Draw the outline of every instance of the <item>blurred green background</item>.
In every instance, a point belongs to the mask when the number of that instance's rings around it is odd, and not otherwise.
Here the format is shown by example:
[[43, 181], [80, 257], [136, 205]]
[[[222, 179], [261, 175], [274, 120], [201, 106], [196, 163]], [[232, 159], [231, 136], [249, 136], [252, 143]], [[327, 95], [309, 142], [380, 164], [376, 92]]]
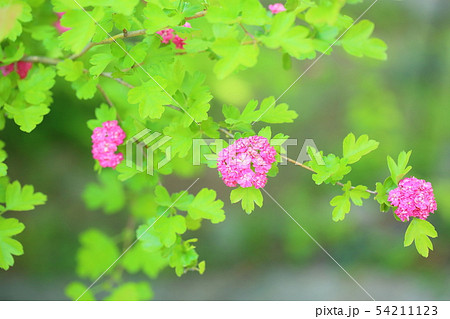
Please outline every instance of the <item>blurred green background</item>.
[[[429, 299], [450, 300], [450, 171], [448, 163], [450, 151], [450, 3], [446, 0], [428, 0], [390, 1], [380, 0], [364, 17], [376, 23], [375, 35], [388, 43], [388, 62], [381, 62], [350, 57], [337, 46], [331, 56], [324, 56], [282, 99], [300, 114], [294, 124], [272, 126], [274, 133], [282, 132], [299, 140], [299, 147], [289, 147], [289, 156], [296, 158], [305, 138], [313, 138], [320, 150], [340, 154], [342, 139], [350, 132], [365, 134], [380, 142], [379, 149], [354, 166], [349, 178], [352, 182], [371, 186], [387, 177], [386, 155], [396, 157], [401, 150], [413, 150], [411, 175], [433, 182], [439, 210], [429, 218], [440, 235], [433, 241], [435, 248], [427, 260], [419, 256], [413, 247], [403, 248], [403, 236], [407, 225], [395, 221], [391, 213], [380, 213], [375, 201], [368, 199], [363, 207], [354, 208], [343, 222], [332, 223], [329, 200], [341, 191], [335, 186], [315, 186], [308, 171], [290, 165], [280, 167], [280, 175], [269, 180], [266, 190], [377, 300], [408, 300]], [[58, 78], [51, 112], [32, 134], [23, 134], [10, 120], [2, 134], [8, 154], [9, 175], [48, 195], [48, 203], [32, 212], [16, 215], [27, 227], [19, 237], [26, 254], [16, 258], [12, 270], [0, 272], [0, 300], [65, 300], [64, 287], [75, 278], [75, 261], [79, 233], [90, 227], [97, 227], [110, 234], [118, 234], [126, 223], [126, 212], [108, 216], [99, 211], [87, 211], [81, 197], [85, 184], [96, 180], [90, 149], [90, 132], [85, 123], [94, 116], [94, 109], [102, 100], [100, 94], [92, 101], [77, 101], [70, 87]], [[216, 225], [206, 223], [195, 235], [199, 240], [197, 247], [201, 260], [207, 260], [206, 274], [189, 273], [178, 279], [172, 269], [166, 269], [158, 279], [151, 282], [157, 300], [367, 300], [368, 296], [266, 195], [264, 207], [247, 216], [240, 207], [229, 203], [229, 188], [223, 185], [215, 170], [204, 168], [196, 187], [214, 188], [225, 203], [226, 221]], [[214, 97], [212, 108], [219, 120], [222, 103], [243, 107], [251, 99], [281, 94], [313, 61], [295, 61], [291, 70], [282, 69], [281, 53], [263, 50], [256, 67], [218, 81], [211, 72], [211, 63], [205, 63], [205, 56], [186, 58], [186, 63], [207, 73]], [[176, 192], [189, 185], [195, 177], [168, 179], [165, 185]], [[372, 1], [344, 8], [344, 12], [356, 18]]]

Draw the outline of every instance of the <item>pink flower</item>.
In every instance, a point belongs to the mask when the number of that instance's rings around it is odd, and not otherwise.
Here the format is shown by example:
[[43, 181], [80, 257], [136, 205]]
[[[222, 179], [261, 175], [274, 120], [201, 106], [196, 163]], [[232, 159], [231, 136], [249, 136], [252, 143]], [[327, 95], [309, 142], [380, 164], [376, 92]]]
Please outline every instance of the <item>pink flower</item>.
[[57, 21], [54, 24], [55, 27], [60, 34], [65, 32], [71, 29], [72, 28], [68, 28], [61, 25], [61, 21], [60, 21], [62, 17], [65, 13], [66, 12], [55, 12], [55, 13], [58, 17]]
[[389, 192], [388, 201], [394, 206], [398, 208], [394, 212], [402, 221], [409, 220], [410, 217], [416, 217], [424, 220], [438, 208], [434, 196], [433, 189], [431, 183], [412, 177], [410, 178], [405, 178], [398, 183], [398, 187]]
[[27, 78], [26, 77], [27, 75], [32, 66], [32, 62], [18, 61], [16, 65], [17, 65], [17, 69], [16, 71], [21, 79]]
[[256, 188], [260, 188], [264, 187], [267, 181], [266, 175], [275, 159], [276, 151], [269, 143], [266, 138], [259, 136], [252, 136], [248, 138], [242, 138], [220, 151], [218, 155], [218, 163], [217, 168], [220, 173], [225, 184], [230, 187], [234, 187], [238, 185], [245, 188], [253, 186]]
[[188, 28], [192, 28], [191, 24], [188, 22], [187, 22], [182, 26]]
[[15, 68], [16, 66], [16, 72], [22, 80], [26, 78], [28, 73], [32, 66], [32, 62], [19, 61], [15, 63], [17, 64], [15, 66], [14, 63], [4, 66], [0, 67], [1, 73], [2, 71], [3, 76], [6, 76], [12, 72]]
[[1, 66], [0, 69], [2, 73], [3, 76], [7, 76], [9, 74], [14, 71], [14, 63], [12, 63], [10, 64], [5, 66]]
[[118, 145], [122, 144], [126, 136], [122, 128], [118, 125], [117, 121], [113, 121], [107, 121], [102, 123], [102, 127], [97, 127], [95, 128], [91, 137], [93, 143], [92, 150], [93, 158], [99, 161], [100, 165], [103, 167], [110, 167], [115, 168], [123, 159], [123, 153], [116, 153]]
[[175, 45], [177, 49], [184, 49], [184, 45], [186, 44], [184, 40], [186, 39], [183, 39], [177, 35], [175, 35], [173, 39], [172, 40], [172, 41]]
[[283, 4], [279, 3], [275, 3], [268, 6], [269, 10], [273, 13], [271, 14], [276, 14], [283, 11], [287, 11], [286, 10]]
[[156, 32], [158, 34], [162, 37], [161, 43], [162, 43], [166, 44], [170, 42], [174, 36], [174, 30], [170, 28], [166, 29]]

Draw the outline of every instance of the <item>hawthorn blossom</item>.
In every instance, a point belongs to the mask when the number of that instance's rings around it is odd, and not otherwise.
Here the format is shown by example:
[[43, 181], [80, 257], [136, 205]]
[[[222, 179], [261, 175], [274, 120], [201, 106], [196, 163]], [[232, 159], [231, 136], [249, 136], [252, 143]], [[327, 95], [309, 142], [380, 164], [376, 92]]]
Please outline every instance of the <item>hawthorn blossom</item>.
[[97, 127], [95, 128], [91, 137], [93, 143], [92, 150], [93, 158], [99, 161], [99, 164], [103, 167], [110, 167], [115, 168], [123, 159], [123, 153], [116, 153], [118, 145], [122, 144], [126, 136], [124, 132], [120, 126], [118, 126], [117, 121], [107, 121], [103, 123], [101, 127]]
[[227, 186], [232, 187], [239, 185], [244, 188], [253, 186], [256, 188], [260, 188], [264, 187], [267, 181], [266, 173], [271, 169], [271, 164], [275, 162], [275, 157], [276, 153], [275, 149], [271, 146], [266, 138], [259, 136], [250, 136], [252, 137], [239, 139], [228, 147], [221, 150], [218, 155], [218, 163], [217, 170], [221, 173], [222, 179]]
[[7, 76], [9, 74], [14, 71], [14, 63], [11, 63], [11, 64], [3, 66], [0, 67], [0, 69], [2, 73], [3, 76]]
[[185, 41], [186, 40], [182, 38], [177, 35], [175, 35], [173, 39], [172, 40], [172, 41], [175, 45], [177, 49], [184, 49], [184, 45], [186, 44]]
[[414, 177], [409, 178], [405, 178], [398, 183], [398, 187], [389, 192], [388, 201], [394, 206], [398, 208], [394, 212], [402, 221], [409, 220], [410, 217], [416, 217], [424, 220], [437, 209], [437, 205], [434, 196], [432, 185], [424, 180], [418, 179]]
[[268, 7], [272, 14], [276, 14], [281, 12], [286, 11], [286, 9], [283, 4], [279, 3], [274, 3], [276, 4], [270, 4]]
[[55, 27], [60, 34], [61, 34], [71, 29], [72, 28], [65, 27], [61, 25], [61, 19], [65, 12], [55, 12], [55, 13], [58, 17], [57, 21], [54, 24]]
[[187, 22], [182, 26], [188, 28], [192, 28], [191, 24], [188, 22]]
[[15, 70], [21, 79], [25, 79], [26, 78], [28, 73], [32, 66], [32, 62], [19, 61], [18, 62], [9, 64], [9, 65], [4, 66], [0, 67], [3, 76], [7, 76], [8, 75]]
[[167, 44], [168, 43], [173, 39], [174, 35], [174, 30], [170, 28], [166, 29], [164, 29], [155, 33], [159, 34], [162, 38], [161, 43]]

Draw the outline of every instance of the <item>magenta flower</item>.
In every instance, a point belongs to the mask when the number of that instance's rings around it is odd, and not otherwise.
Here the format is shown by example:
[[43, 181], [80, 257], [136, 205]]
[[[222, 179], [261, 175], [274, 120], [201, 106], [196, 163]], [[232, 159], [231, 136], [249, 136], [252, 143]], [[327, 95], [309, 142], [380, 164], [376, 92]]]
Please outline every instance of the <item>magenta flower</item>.
[[11, 64], [3, 66], [0, 67], [0, 69], [2, 73], [3, 76], [7, 76], [9, 74], [14, 71], [14, 63], [11, 63]]
[[61, 21], [60, 21], [62, 17], [65, 13], [66, 12], [55, 12], [55, 13], [58, 17], [57, 21], [54, 24], [55, 27], [60, 34], [61, 34], [71, 29], [72, 28], [65, 27], [61, 25]]
[[118, 145], [122, 144], [126, 136], [124, 132], [120, 126], [118, 126], [117, 121], [107, 121], [102, 123], [102, 127], [97, 127], [95, 128], [91, 137], [93, 143], [92, 150], [93, 158], [99, 161], [99, 164], [103, 167], [110, 167], [115, 168], [123, 159], [123, 153], [115, 153]]
[[172, 41], [175, 45], [177, 49], [184, 49], [184, 45], [186, 44], [185, 41], [186, 40], [182, 38], [177, 35], [175, 35], [173, 39], [172, 40]]
[[398, 187], [389, 192], [388, 201], [394, 206], [398, 208], [394, 212], [402, 221], [409, 220], [410, 217], [416, 217], [424, 220], [438, 208], [434, 196], [433, 189], [431, 183], [412, 177], [410, 178], [405, 178], [398, 183]]
[[16, 72], [22, 80], [26, 78], [28, 73], [32, 66], [32, 62], [19, 61], [15, 63], [17, 64], [12, 63], [8, 65], [0, 67], [3, 76], [6, 76], [12, 72], [16, 69]]
[[161, 43], [167, 44], [168, 43], [173, 39], [174, 35], [174, 30], [170, 28], [167, 28], [169, 29], [165, 29], [160, 31], [155, 32], [158, 34], [162, 37]]
[[182, 26], [188, 28], [192, 28], [191, 24], [188, 22], [187, 22]]
[[269, 10], [273, 13], [271, 14], [276, 14], [282, 12], [282, 11], [286, 11], [286, 9], [283, 4], [279, 3], [275, 3], [268, 6]]
[[252, 137], [239, 139], [229, 146], [221, 150], [218, 155], [218, 164], [217, 168], [220, 173], [225, 184], [230, 187], [235, 187], [239, 184], [243, 188], [254, 186], [256, 188], [260, 188], [264, 187], [267, 181], [266, 173], [271, 169], [271, 164], [275, 162], [275, 157], [276, 153], [275, 149], [271, 146], [266, 138], [259, 136], [250, 136]]

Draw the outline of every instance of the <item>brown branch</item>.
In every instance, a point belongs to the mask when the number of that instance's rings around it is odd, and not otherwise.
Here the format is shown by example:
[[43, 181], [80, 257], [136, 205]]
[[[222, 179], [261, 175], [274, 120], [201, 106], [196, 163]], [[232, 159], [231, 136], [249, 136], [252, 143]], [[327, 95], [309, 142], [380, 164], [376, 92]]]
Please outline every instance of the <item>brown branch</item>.
[[102, 86], [98, 84], [97, 87], [98, 91], [102, 94], [106, 101], [109, 105], [110, 107], [114, 107], [114, 104], [113, 103], [105, 91], [102, 87]]
[[194, 16], [188, 17], [185, 18], [186, 21], [191, 20], [198, 18], [200, 18], [206, 15], [207, 11], [205, 10], [203, 11], [197, 12]]
[[26, 56], [21, 59], [21, 61], [31, 62], [35, 63], [39, 63], [55, 65], [61, 62], [63, 60], [56, 59], [40, 56]]
[[[129, 31], [125, 31], [121, 33], [115, 35], [99, 42], [92, 42], [88, 44], [78, 53], [73, 54], [68, 58], [71, 59], [76, 59], [80, 57], [90, 50], [92, 48], [98, 45], [114, 43], [118, 39], [137, 37], [138, 36], [145, 35], [147, 30], [145, 29], [140, 29], [142, 30]], [[202, 17], [206, 14], [207, 10], [196, 13], [194, 16], [184, 18], [186, 21], [191, 20]]]
[[257, 43], [257, 41], [253, 34], [252, 34], [246, 29], [242, 23], [239, 23], [240, 26], [246, 35], [247, 35], [253, 40], [252, 43]]
[[107, 39], [103, 40], [99, 42], [92, 42], [85, 46], [81, 52], [69, 56], [69, 59], [75, 59], [80, 57], [83, 55], [92, 48], [98, 45], [114, 43], [118, 39], [135, 37], [143, 35], [147, 32], [144, 28], [140, 30], [131, 31], [127, 32], [123, 32], [119, 34], [113, 36]]

